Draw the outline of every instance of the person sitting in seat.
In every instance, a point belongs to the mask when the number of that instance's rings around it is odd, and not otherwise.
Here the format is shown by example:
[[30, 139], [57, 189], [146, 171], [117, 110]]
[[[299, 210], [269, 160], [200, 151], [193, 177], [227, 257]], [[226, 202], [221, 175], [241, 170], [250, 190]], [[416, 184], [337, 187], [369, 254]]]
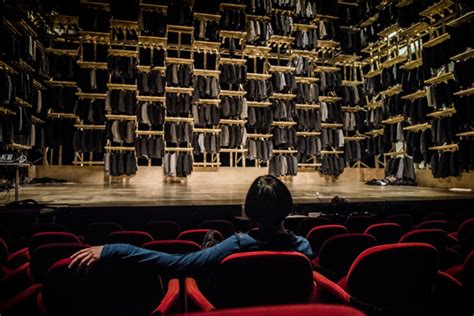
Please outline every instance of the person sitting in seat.
[[248, 233], [238, 233], [211, 247], [195, 252], [181, 255], [164, 253], [145, 249], [126, 244], [109, 244], [87, 248], [79, 251], [71, 256], [72, 261], [69, 267], [80, 270], [87, 269], [100, 259], [124, 260], [130, 262], [148, 265], [164, 271], [179, 273], [191, 273], [200, 271], [218, 263], [227, 256], [238, 252], [267, 250], [272, 251], [297, 251], [312, 259], [313, 255], [309, 242], [305, 238], [295, 235], [291, 232], [284, 229], [283, 221], [292, 211], [293, 203], [291, 194], [285, 184], [274, 176], [268, 175], [256, 178], [250, 187], [245, 200], [245, 212], [247, 216], [258, 224], [259, 229], [253, 230]]

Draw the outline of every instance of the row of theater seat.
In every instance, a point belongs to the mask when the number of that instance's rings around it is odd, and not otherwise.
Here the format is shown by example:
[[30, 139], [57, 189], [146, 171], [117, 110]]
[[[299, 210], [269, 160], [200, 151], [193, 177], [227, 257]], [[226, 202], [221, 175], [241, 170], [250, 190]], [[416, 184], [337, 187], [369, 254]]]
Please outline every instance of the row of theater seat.
[[[472, 266], [472, 255], [462, 262], [472, 248], [473, 219], [467, 220], [458, 227], [456, 231], [449, 234], [442, 228], [451, 224], [439, 219], [427, 219], [411, 231], [402, 235], [402, 225], [394, 223], [377, 223], [364, 228], [364, 233], [350, 233], [353, 229], [348, 218], [345, 223], [348, 227], [342, 225], [328, 224], [325, 218], [322, 225], [311, 228], [307, 236], [317, 257], [310, 262], [314, 271], [313, 280], [320, 283], [319, 297], [328, 296], [325, 289], [330, 293], [342, 289], [348, 291], [346, 281], [354, 265], [362, 254], [383, 244], [399, 243], [391, 246], [396, 248], [403, 246], [408, 242], [414, 244], [421, 242], [429, 244], [436, 249], [436, 256], [440, 263], [436, 265], [436, 270], [447, 270], [448, 274], [439, 272], [436, 279], [446, 286], [455, 289], [447, 294], [458, 292], [463, 293], [462, 286], [472, 280], [472, 274], [467, 278], [464, 267]], [[33, 235], [28, 248], [9, 256], [5, 242], [1, 241], [0, 266], [4, 277], [0, 284], [0, 312], [7, 309], [25, 294], [34, 293], [35, 284], [42, 284], [45, 280], [46, 273], [53, 263], [62, 258], [66, 258], [76, 251], [87, 246], [82, 239], [70, 233], [44, 232]], [[116, 231], [96, 235], [109, 242], [126, 242], [154, 250], [172, 253], [185, 253], [199, 250], [206, 229], [191, 230], [179, 233], [175, 236], [181, 240], [171, 240], [151, 241], [154, 237], [146, 232], [134, 231], [123, 231], [120, 225], [109, 223], [96, 223], [89, 226], [99, 231], [101, 227], [117, 227]], [[198, 293], [196, 282], [189, 280], [179, 288], [189, 296]], [[26, 261], [18, 267], [10, 265], [19, 262], [11, 258], [18, 258], [18, 253], [27, 253]], [[228, 224], [221, 220], [216, 224], [211, 221], [205, 225], [218, 229]], [[315, 221], [311, 218], [301, 218], [299, 225], [305, 222]], [[323, 302], [341, 301], [333, 297], [328, 300], [322, 298]], [[391, 235], [396, 236], [391, 240], [385, 240]], [[165, 226], [178, 225], [167, 222]], [[286, 223], [292, 222], [294, 218], [289, 218]], [[359, 222], [361, 216], [354, 216]], [[455, 276], [458, 280], [452, 279], [449, 275]], [[314, 275], [321, 276], [318, 280]], [[351, 302], [346, 300], [341, 302], [347, 303]]]

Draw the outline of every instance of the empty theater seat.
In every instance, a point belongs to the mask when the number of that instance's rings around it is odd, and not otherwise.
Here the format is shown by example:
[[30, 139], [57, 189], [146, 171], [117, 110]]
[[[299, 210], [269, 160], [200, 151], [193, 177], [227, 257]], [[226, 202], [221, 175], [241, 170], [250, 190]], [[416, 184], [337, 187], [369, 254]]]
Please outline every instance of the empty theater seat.
[[447, 221], [441, 220], [430, 220], [428, 221], [424, 221], [417, 225], [419, 226], [416, 227], [417, 231], [419, 229], [440, 229], [447, 232], [449, 231], [449, 224]]
[[290, 252], [259, 251], [234, 254], [227, 257], [213, 270], [214, 282], [211, 286], [207, 296], [203, 295], [193, 278], [186, 279], [186, 296], [189, 304], [200, 310], [207, 311], [216, 308], [224, 308], [262, 305], [306, 303], [311, 302], [314, 289], [311, 264], [308, 258], [300, 253]]
[[371, 224], [375, 223], [375, 221], [373, 217], [366, 215], [356, 215], [352, 216], [349, 216], [346, 220], [344, 224], [344, 225], [350, 233], [363, 233]]
[[169, 240], [176, 239], [179, 234], [181, 230], [179, 225], [175, 222], [171, 221], [154, 221], [146, 224], [144, 230], [153, 236], [153, 240]]
[[413, 228], [413, 220], [411, 215], [409, 214], [396, 214], [388, 217], [385, 222], [388, 223], [395, 223], [399, 224], [402, 229], [402, 233], [404, 233], [412, 230]]
[[[211, 229], [189, 229], [191, 230], [186, 230], [180, 233], [177, 238], [179, 240], [187, 240], [192, 241], [200, 245], [202, 245], [203, 242], [206, 235], [210, 230]], [[219, 231], [215, 231], [215, 235], [214, 236], [218, 241], [222, 241], [223, 237]]]
[[235, 229], [233, 224], [229, 221], [225, 220], [209, 220], [202, 222], [199, 226], [199, 228], [209, 229], [213, 229], [219, 231], [222, 235], [224, 239], [229, 237], [235, 233]]
[[300, 222], [297, 228], [296, 234], [300, 236], [307, 236], [307, 235], [312, 228], [320, 226], [332, 224], [329, 218], [322, 216], [318, 216], [320, 217], [309, 217], [305, 219]]
[[111, 222], [96, 222], [88, 225], [87, 229], [86, 240], [88, 244], [95, 245], [101, 245], [106, 242], [106, 238], [110, 233], [124, 230], [121, 224]]
[[379, 245], [386, 244], [397, 243], [400, 239], [402, 234], [402, 230], [399, 224], [393, 223], [377, 223], [379, 224], [374, 224], [368, 227], [365, 231], [366, 234], [369, 234], [375, 237]]
[[319, 226], [312, 229], [310, 231], [306, 237], [310, 244], [314, 255], [318, 255], [321, 247], [326, 240], [333, 236], [348, 233], [346, 227], [341, 225], [322, 225], [324, 226]]
[[113, 232], [109, 234], [106, 238], [106, 243], [110, 244], [121, 243], [133, 245], [139, 247], [148, 242], [153, 241], [153, 237], [149, 234], [145, 232], [141, 231], [116, 231], [118, 232]]

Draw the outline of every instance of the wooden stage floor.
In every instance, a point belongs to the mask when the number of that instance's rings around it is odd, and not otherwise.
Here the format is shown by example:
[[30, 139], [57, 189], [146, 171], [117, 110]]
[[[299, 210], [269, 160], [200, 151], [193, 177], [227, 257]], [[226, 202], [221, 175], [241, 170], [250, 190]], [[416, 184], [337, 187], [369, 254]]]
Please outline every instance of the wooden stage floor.
[[[80, 206], [123, 206], [127, 207], [140, 206], [176, 206], [207, 205], [242, 205], [249, 186], [258, 175], [266, 174], [267, 170], [263, 168], [223, 168], [217, 172], [194, 172], [184, 183], [170, 183], [165, 181], [161, 168], [139, 169], [139, 173], [127, 183], [104, 183], [103, 171], [101, 168], [93, 169], [79, 169], [72, 167], [50, 168], [46, 171], [42, 170], [36, 170], [36, 177], [49, 177], [68, 180], [68, 183], [56, 185], [23, 186], [20, 190], [20, 200], [27, 199], [33, 199], [41, 203], [69, 204]], [[302, 172], [292, 179], [285, 181], [293, 195], [294, 202], [299, 204], [328, 202], [335, 196], [343, 197], [350, 202], [416, 201], [429, 200], [474, 199], [474, 193], [451, 192], [446, 188], [434, 188], [419, 186], [415, 187], [399, 186], [373, 186], [365, 185], [364, 181], [376, 178], [383, 178], [383, 170], [374, 171], [367, 169], [355, 170], [347, 169], [341, 178], [336, 181], [323, 177], [316, 173]], [[15, 192], [11, 191], [8, 199], [0, 197], [0, 206], [13, 201]], [[459, 186], [466, 181], [458, 183], [451, 183], [450, 186]], [[319, 201], [315, 192], [319, 192]]]
[[[227, 186], [220, 184], [191, 184], [169, 183], [158, 186], [154, 186], [142, 184], [106, 184], [102, 185], [94, 184], [77, 184], [67, 183], [59, 185], [47, 185], [22, 187], [20, 191], [20, 199], [33, 199], [40, 203], [70, 204], [80, 206], [172, 206], [181, 205], [185, 206], [196, 205], [242, 205], [249, 186], [249, 184], [234, 184]], [[346, 198], [350, 202], [412, 201], [424, 200], [474, 199], [474, 193], [467, 193], [451, 192], [446, 189], [419, 187], [388, 186], [384, 187], [366, 185], [362, 183], [328, 183], [321, 185], [287, 183], [296, 204], [318, 203], [316, 192], [318, 192], [321, 202], [329, 202], [335, 195]], [[10, 203], [13, 198], [13, 191], [9, 198]], [[1, 200], [3, 205], [7, 200]]]

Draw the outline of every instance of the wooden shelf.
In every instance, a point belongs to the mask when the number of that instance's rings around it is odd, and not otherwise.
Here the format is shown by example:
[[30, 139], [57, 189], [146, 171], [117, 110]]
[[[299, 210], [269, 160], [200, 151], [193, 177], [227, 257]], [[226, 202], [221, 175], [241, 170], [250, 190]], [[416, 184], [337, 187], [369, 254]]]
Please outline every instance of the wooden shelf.
[[307, 110], [305, 109], [309, 110], [320, 109], [320, 105], [318, 104], [296, 104], [296, 109], [300, 109]]
[[153, 71], [159, 71], [163, 73], [166, 71], [166, 67], [164, 66], [151, 66], [143, 65], [139, 65], [136, 67], [138, 72], [147, 73], [149, 73]]
[[371, 109], [375, 109], [383, 107], [383, 102], [381, 101], [375, 101], [368, 103], [366, 106], [366, 108]]
[[354, 113], [362, 111], [364, 111], [364, 108], [357, 106], [353, 107], [349, 106], [342, 106], [341, 108], [342, 112], [350, 112]]
[[376, 13], [370, 17], [366, 20], [359, 24], [359, 27], [364, 28], [365, 28], [372, 25], [373, 23], [377, 21], [379, 17], [379, 13], [378, 12]]
[[340, 71], [340, 68], [338, 67], [332, 66], [328, 66], [318, 65], [315, 70], [317, 72], [335, 72]]
[[247, 45], [244, 49], [243, 53], [245, 54], [243, 55], [254, 57], [267, 57], [271, 50], [271, 47], [263, 46], [257, 46]]
[[342, 128], [343, 126], [343, 124], [337, 123], [322, 123], [321, 126], [321, 128]]
[[401, 69], [408, 70], [414, 69], [420, 67], [423, 63], [421, 58], [418, 58], [418, 59], [406, 62], [404, 65], [400, 66]]
[[221, 100], [219, 99], [200, 99], [195, 103], [205, 105], [214, 105], [218, 106], [219, 105]]
[[225, 90], [221, 90], [219, 94], [221, 96], [233, 96], [242, 97], [246, 95], [246, 91], [241, 91]]
[[387, 37], [392, 34], [397, 32], [400, 31], [401, 27], [397, 23], [391, 25], [376, 34], [380, 37]]
[[219, 58], [219, 64], [237, 64], [244, 65], [248, 62], [247, 61], [246, 59], [228, 58]]
[[439, 118], [444, 117], [451, 116], [456, 113], [456, 109], [454, 108], [453, 108], [444, 109], [444, 110], [433, 112], [426, 115], [429, 117]]
[[364, 78], [369, 79], [377, 76], [381, 74], [383, 70], [382, 69], [378, 69], [376, 70], [372, 70], [370, 71], [366, 74], [364, 74]]
[[293, 37], [289, 36], [271, 35], [271, 36], [267, 41], [267, 45], [269, 44], [286, 45], [290, 45], [293, 43], [294, 39]]
[[322, 164], [320, 163], [298, 163], [298, 168], [314, 168], [322, 166]]
[[378, 130], [373, 130], [365, 133], [366, 135], [373, 136], [377, 136], [382, 135], [384, 134], [384, 130], [382, 129], [376, 129]]
[[123, 115], [111, 114], [107, 114], [105, 115], [108, 120], [121, 120], [136, 121], [137, 119], [138, 118], [134, 115]]
[[298, 137], [307, 137], [320, 136], [321, 134], [321, 132], [317, 132], [311, 131], [313, 132], [305, 131], [301, 132], [298, 132], [296, 133]]
[[394, 152], [384, 153], [383, 155], [386, 157], [390, 157], [402, 155], [406, 155], [406, 152], [404, 151], [396, 151]]
[[94, 42], [100, 44], [109, 44], [110, 42], [110, 33], [108, 32], [98, 32], [80, 31], [79, 34], [80, 34], [79, 39], [80, 37], [81, 41], [88, 42]]
[[214, 70], [198, 69], [194, 69], [193, 73], [195, 76], [212, 77], [219, 77], [220, 75], [220, 71], [218, 70]]
[[135, 147], [117, 146], [105, 146], [105, 150], [108, 151], [135, 151]]
[[424, 124], [420, 124], [408, 126], [403, 128], [403, 130], [408, 131], [417, 131], [424, 130], [432, 128], [432, 125], [428, 123], [422, 123]]
[[48, 48], [47, 47], [47, 52], [52, 54], [60, 56], [65, 56], [63, 55], [74, 57], [78, 55], [78, 50], [66, 49]]
[[317, 45], [318, 48], [336, 48], [340, 46], [340, 43], [335, 41], [329, 40], [318, 40]]
[[470, 48], [464, 52], [454, 56], [450, 58], [453, 61], [463, 61], [474, 57], [474, 49]]
[[247, 73], [247, 79], [250, 80], [267, 80], [271, 78], [271, 75], [269, 74], [251, 73]]
[[269, 71], [272, 72], [292, 72], [296, 71], [296, 69], [295, 67], [285, 66], [277, 66], [271, 65]]
[[82, 61], [78, 61], [77, 63], [80, 68], [92, 69], [96, 69], [107, 70], [107, 63], [105, 62], [92, 62]]
[[74, 127], [79, 129], [88, 130], [105, 130], [106, 128], [106, 126], [104, 125], [91, 125], [79, 124], [75, 124]]
[[192, 87], [172, 87], [166, 86], [165, 89], [166, 93], [179, 93], [188, 94], [192, 94], [194, 90]]
[[108, 89], [113, 90], [120, 90], [135, 91], [137, 90], [137, 86], [134, 84], [121, 84], [111, 83], [107, 83], [107, 85]]
[[33, 124], [44, 124], [45, 122], [45, 121], [33, 115], [32, 114], [31, 119]]
[[162, 136], [164, 135], [164, 131], [160, 131], [144, 130], [137, 130], [136, 133], [136, 135], [145, 136]]
[[23, 98], [15, 97], [15, 100], [16, 104], [24, 108], [33, 108], [33, 105], [32, 105], [28, 102], [22, 99]]
[[45, 83], [51, 86], [55, 86], [70, 87], [77, 87], [77, 83], [74, 81], [66, 81], [48, 80], [50, 81], [45, 81]]
[[165, 101], [165, 97], [163, 96], [147, 96], [140, 95], [136, 96], [137, 101], [144, 102], [160, 102], [164, 103]]
[[194, 41], [193, 44], [192, 49], [195, 51], [206, 51], [218, 53], [220, 48], [220, 42], [200, 41]]
[[460, 17], [457, 18], [447, 23], [448, 26], [452, 27], [456, 27], [462, 24], [471, 20], [474, 16], [474, 11], [470, 11]]
[[76, 92], [76, 96], [80, 99], [106, 99], [106, 93], [90, 93]]
[[424, 81], [425, 84], [435, 85], [440, 83], [445, 82], [450, 80], [454, 80], [454, 73], [450, 72], [446, 73], [436, 76]]
[[165, 122], [170, 122], [187, 123], [191, 123], [195, 120], [193, 118], [179, 117], [166, 117], [165, 120]]
[[0, 106], [0, 114], [7, 115], [16, 115], [16, 113], [2, 106]]
[[401, 38], [406, 38], [404, 39], [411, 38], [416, 38], [429, 29], [429, 25], [425, 22], [418, 22], [409, 27], [404, 30], [400, 31], [399, 36]]
[[419, 13], [420, 16], [427, 17], [431, 17], [438, 14], [442, 14], [444, 10], [446, 10], [451, 7], [454, 3], [450, 0], [442, 0], [438, 2]]
[[52, 118], [67, 119], [78, 119], [79, 117], [72, 113], [58, 113], [52, 112], [47, 114], [48, 118]]
[[17, 71], [15, 69], [5, 62], [1, 60], [0, 61], [0, 69], [4, 71], [8, 74], [15, 75], [17, 74]]
[[451, 145], [447, 145], [437, 146], [429, 147], [429, 150], [446, 151], [457, 151], [459, 147], [458, 148], [458, 144], [449, 144]]
[[453, 95], [462, 97], [464, 96], [468, 96], [472, 94], [474, 94], [474, 87], [470, 88], [464, 90], [461, 90], [457, 92], [453, 93]]
[[450, 39], [450, 35], [449, 33], [445, 33], [432, 39], [424, 43], [423, 44], [423, 48], [429, 48], [439, 44], [445, 41]]
[[253, 133], [249, 133], [248, 135], [247, 133], [247, 138], [264, 138], [269, 139], [267, 138], [271, 138], [274, 136], [271, 134], [263, 134]]
[[247, 121], [245, 120], [241, 120], [235, 119], [237, 120], [231, 119], [220, 119], [220, 124], [235, 125], [245, 125]]
[[270, 102], [261, 102], [251, 101], [247, 101], [247, 106], [250, 107], [268, 107], [272, 105], [272, 103]]
[[135, 49], [134, 51], [130, 50], [111, 49], [110, 50], [109, 48], [108, 53], [110, 56], [129, 57], [137, 57], [138, 55], [138, 53]]
[[142, 46], [163, 47], [164, 49], [167, 45], [167, 38], [165, 37], [145, 36], [138, 36], [138, 45], [141, 46]]
[[295, 98], [296, 96], [295, 94], [279, 93], [274, 93], [268, 98], [273, 99], [281, 99], [290, 100]]
[[321, 155], [331, 155], [344, 154], [344, 151], [330, 150], [322, 150], [321, 153]]
[[221, 148], [220, 151], [220, 153], [247, 153], [248, 150], [247, 149], [235, 148]]
[[221, 133], [221, 129], [204, 128], [194, 128], [193, 131], [195, 133]]
[[366, 139], [367, 139], [367, 137], [361, 136], [345, 136], [344, 139], [344, 141], [362, 141]]
[[419, 90], [413, 93], [406, 95], [402, 96], [401, 99], [406, 100], [415, 100], [421, 98], [423, 98], [427, 96], [427, 94], [426, 90], [422, 89], [424, 90]]
[[292, 150], [288, 149], [284, 150], [279, 150], [276, 149], [272, 150], [272, 153], [275, 154], [295, 154], [299, 152], [296, 150]]
[[83, 165], [96, 166], [100, 166], [105, 165], [105, 162], [103, 161], [76, 161], [76, 160], [72, 162], [74, 166], [75, 165]]
[[363, 84], [363, 81], [359, 81], [355, 80], [357, 81], [342, 80], [341, 85], [343, 86], [347, 86], [356, 87]]
[[322, 102], [332, 103], [337, 102], [343, 99], [341, 97], [333, 96], [319, 96], [319, 101]]
[[245, 39], [247, 35], [247, 32], [236, 31], [224, 30], [220, 30], [219, 32], [219, 36], [222, 38], [230, 38]]
[[194, 61], [194, 59], [184, 58], [178, 58], [170, 57], [166, 57], [165, 61], [167, 65], [168, 64], [182, 64], [193, 65]]
[[380, 92], [381, 95], [390, 96], [392, 96], [398, 94], [403, 91], [402, 88], [403, 87], [399, 84], [396, 85], [391, 87], [384, 91]]
[[381, 65], [382, 68], [389, 68], [395, 65], [403, 62], [407, 60], [407, 58], [403, 56], [396, 56], [398, 57], [391, 58], [383, 62]]
[[396, 124], [405, 121], [405, 119], [402, 115], [398, 116], [392, 117], [388, 119], [382, 121], [383, 124]]
[[297, 83], [301, 83], [310, 84], [315, 83], [319, 81], [319, 78], [309, 77], [295, 77]]
[[467, 131], [469, 132], [464, 132], [456, 134], [456, 136], [461, 137], [474, 137], [474, 131]]
[[221, 15], [217, 14], [212, 14], [204, 13], [194, 12], [194, 18], [201, 20], [208, 20], [219, 21], [221, 17]]
[[271, 125], [273, 126], [284, 127], [288, 127], [297, 125], [297, 122], [285, 121], [273, 121]]

